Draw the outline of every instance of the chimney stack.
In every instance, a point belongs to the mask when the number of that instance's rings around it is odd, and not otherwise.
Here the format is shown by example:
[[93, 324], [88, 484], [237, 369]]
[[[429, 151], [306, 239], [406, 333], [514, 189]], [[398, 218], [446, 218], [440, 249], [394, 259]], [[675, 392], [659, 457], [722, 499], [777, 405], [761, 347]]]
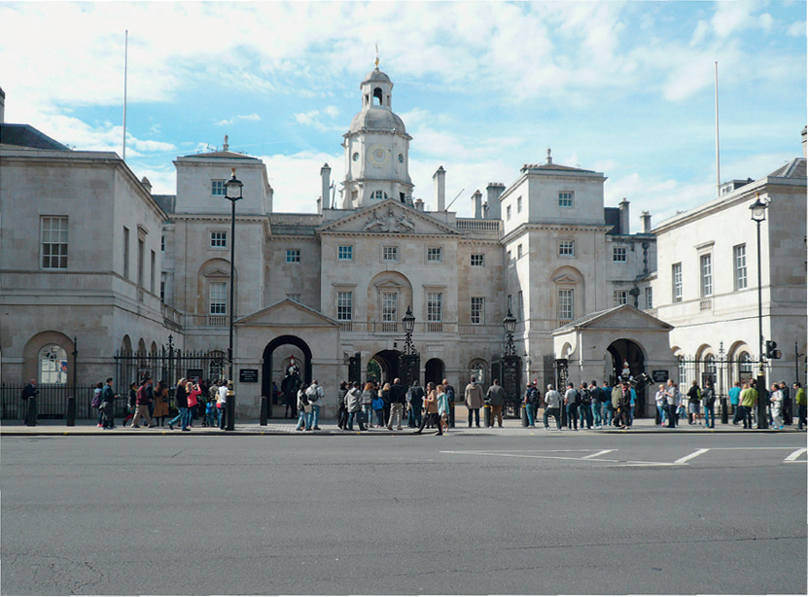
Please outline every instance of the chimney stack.
[[[803, 157], [808, 157], [808, 142], [807, 144], [808, 136], [808, 125], [802, 129], [802, 139]], [[0, 106], [0, 122], [2, 122], [2, 109]], [[0, 93], [2, 93], [2, 90], [0, 90]], [[2, 98], [0, 98], [0, 101], [2, 101]]]
[[647, 211], [643, 211], [641, 217], [643, 233], [646, 234], [651, 234], [651, 214]]
[[436, 208], [435, 211], [442, 212], [445, 210], [445, 176], [446, 172], [441, 164], [433, 176], [434, 186], [435, 204]]
[[144, 176], [141, 181], [141, 184], [150, 195], [152, 194], [152, 185], [147, 177]]
[[331, 185], [330, 180], [331, 169], [327, 163], [321, 168], [322, 186], [322, 192], [321, 197], [322, 201], [320, 210], [319, 208], [317, 213], [322, 213], [322, 208], [329, 208], [330, 188]]
[[620, 234], [626, 235], [630, 234], [630, 229], [629, 208], [630, 202], [624, 197], [623, 199], [619, 204], [620, 226]]
[[480, 191], [476, 190], [472, 197], [474, 213], [474, 219], [482, 219], [482, 195]]
[[[1, 87], [0, 90], [0, 124], [4, 124], [4, 111], [5, 97], [5, 93]], [[804, 132], [803, 134], [803, 140], [805, 137]], [[803, 144], [804, 146], [804, 141]]]
[[487, 192], [487, 199], [488, 211], [486, 219], [490, 219], [497, 220], [501, 219], [501, 208], [499, 199], [505, 190], [505, 184], [490, 182], [486, 188]]
[[414, 206], [416, 210], [423, 212], [424, 210], [424, 201], [419, 198], [414, 201]]

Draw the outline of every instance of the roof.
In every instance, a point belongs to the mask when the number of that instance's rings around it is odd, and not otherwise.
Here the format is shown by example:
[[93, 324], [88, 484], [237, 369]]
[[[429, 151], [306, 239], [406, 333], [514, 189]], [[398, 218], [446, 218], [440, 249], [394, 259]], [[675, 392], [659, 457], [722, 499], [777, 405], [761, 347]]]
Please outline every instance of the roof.
[[553, 163], [546, 163], [541, 165], [535, 164], [524, 164], [521, 170], [523, 172], [527, 170], [542, 170], [563, 171], [576, 172], [595, 173], [595, 171], [572, 167], [565, 166]]
[[352, 132], [363, 130], [374, 131], [372, 130], [391, 131], [406, 134], [406, 127], [402, 119], [398, 115], [385, 108], [369, 107], [359, 112], [353, 119], [350, 125], [349, 131]]
[[361, 84], [375, 81], [387, 83], [392, 83], [388, 75], [381, 71], [377, 67], [366, 76]]
[[155, 195], [157, 194], [151, 196], [154, 200], [166, 214], [174, 213], [176, 205], [176, 195]]
[[651, 321], [658, 325], [661, 329], [673, 330], [673, 326], [634, 307], [628, 304], [622, 304], [600, 311], [591, 313], [559, 328], [551, 332], [554, 336], [569, 332], [578, 329], [590, 327], [596, 321], [606, 318], [611, 315], [621, 311], [627, 311], [634, 316], [643, 318]]
[[792, 160], [768, 175], [768, 177], [779, 178], [806, 178], [806, 158], [800, 157]]
[[0, 144], [17, 146], [36, 149], [70, 151], [70, 148], [53, 139], [32, 126], [25, 124], [12, 124], [2, 123], [0, 126]]
[[222, 159], [231, 160], [236, 159], [256, 161], [261, 161], [257, 158], [239, 153], [228, 151], [213, 151], [215, 152], [193, 154], [180, 157], [183, 159], [189, 158], [191, 159], [195, 158], [204, 159]]

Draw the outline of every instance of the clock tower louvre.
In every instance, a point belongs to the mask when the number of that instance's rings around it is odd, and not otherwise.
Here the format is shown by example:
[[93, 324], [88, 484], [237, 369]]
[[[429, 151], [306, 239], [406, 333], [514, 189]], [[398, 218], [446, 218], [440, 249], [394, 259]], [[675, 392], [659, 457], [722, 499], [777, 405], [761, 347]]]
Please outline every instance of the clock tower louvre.
[[352, 120], [349, 130], [344, 136], [343, 146], [345, 150], [346, 174], [342, 191], [342, 209], [359, 209], [385, 199], [391, 198], [411, 204], [413, 186], [408, 171], [409, 155], [409, 142], [412, 138], [407, 133], [403, 120], [392, 111], [392, 93], [393, 83], [387, 75], [379, 70], [378, 66], [365, 77], [360, 85], [362, 109]]

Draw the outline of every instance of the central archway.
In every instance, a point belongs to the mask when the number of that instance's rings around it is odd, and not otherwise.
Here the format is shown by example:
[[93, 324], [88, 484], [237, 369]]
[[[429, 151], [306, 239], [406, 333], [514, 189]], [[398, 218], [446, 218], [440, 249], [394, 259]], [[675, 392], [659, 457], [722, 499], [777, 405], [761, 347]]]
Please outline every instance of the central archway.
[[[397, 350], [385, 350], [377, 353], [371, 358], [371, 362], [377, 363], [381, 372], [381, 377], [378, 381], [382, 383], [388, 382], [392, 383], [395, 378], [400, 377], [399, 365], [401, 353]], [[367, 371], [370, 373], [370, 363]]]
[[[272, 340], [265, 348], [263, 354], [262, 383], [262, 396], [269, 398], [270, 409], [269, 416], [273, 417], [272, 398], [273, 366], [273, 354], [276, 349], [285, 345], [292, 345], [299, 349], [303, 355], [303, 365], [300, 369], [300, 374], [303, 378], [299, 381], [303, 383], [312, 381], [312, 353], [307, 343], [298, 337], [289, 335], [282, 335]], [[289, 403], [289, 396], [286, 396], [286, 404], [282, 403], [278, 406], [284, 407], [284, 416], [289, 409], [285, 408]], [[296, 405], [290, 407], [293, 412], [292, 418], [297, 417], [296, 409]], [[282, 380], [275, 380], [278, 384], [279, 389], [282, 385]], [[274, 416], [280, 416], [280, 412], [278, 414]]]
[[618, 383], [621, 378], [626, 377], [626, 368], [628, 372], [628, 377], [633, 378], [637, 395], [637, 400], [635, 406], [635, 417], [641, 417], [645, 415], [646, 398], [647, 388], [645, 372], [645, 359], [643, 349], [634, 341], [624, 338], [612, 342], [607, 349], [611, 359], [611, 369], [605, 372], [606, 378], [612, 386]]

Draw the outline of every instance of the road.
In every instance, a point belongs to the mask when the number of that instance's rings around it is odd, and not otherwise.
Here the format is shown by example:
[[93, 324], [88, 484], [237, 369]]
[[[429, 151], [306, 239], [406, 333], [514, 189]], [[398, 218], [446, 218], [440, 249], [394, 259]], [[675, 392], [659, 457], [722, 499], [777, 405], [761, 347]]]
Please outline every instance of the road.
[[806, 593], [806, 455], [804, 435], [744, 434], [701, 435], [544, 433], [530, 436], [471, 430], [446, 436], [358, 435], [225, 436], [175, 435], [2, 437], [2, 591], [3, 595], [128, 594], [624, 594], [628, 593], [717, 594]]

